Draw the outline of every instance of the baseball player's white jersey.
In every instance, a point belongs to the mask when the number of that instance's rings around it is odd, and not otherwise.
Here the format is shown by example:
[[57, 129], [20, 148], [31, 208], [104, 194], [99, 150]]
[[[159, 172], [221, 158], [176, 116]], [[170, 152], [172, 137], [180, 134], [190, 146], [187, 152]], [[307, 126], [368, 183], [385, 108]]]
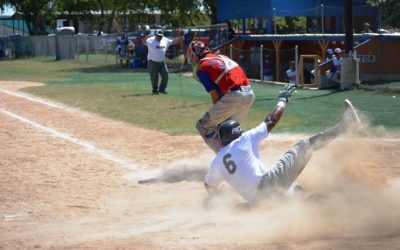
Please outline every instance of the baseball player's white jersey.
[[289, 83], [291, 83], [295, 84], [296, 82], [296, 71], [297, 70], [293, 71], [290, 69], [286, 71], [287, 78], [289, 81]]
[[243, 133], [240, 137], [221, 149], [213, 160], [205, 178], [205, 182], [210, 186], [217, 187], [224, 180], [230, 184], [243, 198], [250, 202], [252, 202], [257, 192], [258, 186], [262, 177], [267, 171], [260, 160], [258, 149], [260, 142], [269, 136], [266, 124], [263, 121], [260, 125], [253, 129]]

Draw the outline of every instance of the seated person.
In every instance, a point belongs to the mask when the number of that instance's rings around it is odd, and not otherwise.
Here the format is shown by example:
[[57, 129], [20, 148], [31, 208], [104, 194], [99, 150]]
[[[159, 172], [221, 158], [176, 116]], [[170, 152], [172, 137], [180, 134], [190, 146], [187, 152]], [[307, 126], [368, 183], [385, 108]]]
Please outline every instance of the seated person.
[[119, 56], [123, 56], [122, 55], [124, 51], [123, 51], [128, 42], [128, 38], [127, 40], [126, 35], [125, 33], [122, 33], [120, 38], [119, 36], [116, 41], [117, 46], [116, 49], [116, 50]]
[[367, 21], [365, 24], [364, 22], [364, 29], [360, 32], [363, 33], [372, 33], [373, 32], [370, 27], [370, 25]]
[[274, 79], [275, 66], [271, 61], [269, 56], [266, 56], [265, 59], [263, 66], [263, 80], [268, 81], [273, 81]]
[[340, 80], [340, 76], [341, 64], [342, 51], [340, 48], [336, 48], [334, 51], [335, 55], [332, 60], [333, 60], [333, 64], [331, 69], [330, 72], [330, 77], [333, 79]]
[[140, 58], [143, 66], [145, 68], [147, 68], [147, 56], [148, 50], [147, 46], [143, 44], [142, 37], [139, 37], [136, 41], [135, 52], [135, 56], [136, 58]]
[[243, 70], [245, 73], [246, 75], [247, 73], [247, 71], [249, 67], [249, 64], [247, 63], [243, 54], [240, 54], [239, 57], [239, 65]]
[[286, 71], [285, 80], [288, 83], [296, 84], [296, 77], [297, 73], [296, 70], [295, 61], [290, 61], [289, 66], [290, 68]]
[[135, 51], [135, 44], [130, 38], [128, 41], [128, 54], [129, 56], [133, 56]]

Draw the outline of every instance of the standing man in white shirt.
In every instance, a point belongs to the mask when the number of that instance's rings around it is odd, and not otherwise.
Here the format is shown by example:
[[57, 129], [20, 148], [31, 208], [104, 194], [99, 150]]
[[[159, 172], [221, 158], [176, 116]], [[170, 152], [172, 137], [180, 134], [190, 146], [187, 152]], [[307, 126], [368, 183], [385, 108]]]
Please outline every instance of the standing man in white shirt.
[[290, 67], [286, 72], [286, 74], [285, 79], [287, 83], [296, 84], [296, 77], [297, 73], [296, 70], [296, 66], [295, 61], [290, 61], [289, 65]]
[[[171, 40], [165, 37], [164, 36], [164, 32], [161, 30], [157, 30], [155, 35], [150, 37], [146, 39], [146, 44], [148, 48], [148, 54], [147, 58], [148, 62], [148, 68], [151, 80], [152, 87], [152, 91], [153, 95], [157, 95], [159, 93], [167, 94], [166, 90], [168, 82], [168, 70], [167, 66], [165, 62], [165, 55], [168, 48], [171, 45], [177, 44], [182, 37], [178, 37], [174, 40]], [[159, 86], [159, 75], [160, 73], [161, 78], [161, 82]]]
[[259, 201], [275, 195], [279, 195], [288, 191], [307, 164], [311, 157], [313, 152], [323, 147], [337, 137], [351, 128], [359, 129], [363, 126], [355, 109], [349, 100], [345, 100], [345, 110], [342, 120], [333, 127], [311, 137], [302, 140], [297, 143], [284, 154], [280, 160], [269, 169], [266, 169], [260, 160], [259, 147], [260, 143], [264, 140], [279, 121], [283, 114], [286, 105], [289, 99], [295, 92], [294, 84], [287, 84], [283, 90], [279, 93], [279, 100], [276, 106], [266, 117], [260, 125], [246, 132], [243, 132], [238, 121], [230, 119], [220, 124], [218, 131], [220, 140], [222, 147], [213, 160], [205, 177], [205, 187], [210, 195], [218, 194], [218, 186], [224, 181], [231, 185], [249, 204], [253, 204]]

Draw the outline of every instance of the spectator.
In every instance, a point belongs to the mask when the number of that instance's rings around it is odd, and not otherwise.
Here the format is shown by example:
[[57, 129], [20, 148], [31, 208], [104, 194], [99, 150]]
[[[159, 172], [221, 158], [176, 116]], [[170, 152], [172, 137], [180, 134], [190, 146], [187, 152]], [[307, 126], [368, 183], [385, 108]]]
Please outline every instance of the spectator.
[[275, 66], [272, 62], [269, 56], [266, 56], [264, 61], [263, 68], [263, 80], [268, 81], [273, 81], [274, 79]]
[[334, 58], [335, 57], [334, 55], [334, 51], [331, 49], [327, 49], [326, 53], [326, 57], [325, 61], [328, 61]]
[[123, 53], [126, 52], [126, 48], [128, 41], [128, 40], [125, 33], [121, 33], [121, 37], [118, 37], [116, 41], [117, 46], [116, 49], [118, 55], [121, 56], [122, 56]]
[[127, 48], [128, 46], [128, 54], [129, 56], [133, 56], [135, 51], [135, 43], [132, 41], [134, 40], [128, 39]]
[[136, 58], [141, 60], [141, 66], [142, 64], [144, 68], [147, 68], [147, 59], [148, 49], [146, 45], [144, 45], [143, 41], [144, 37], [144, 34], [141, 34], [136, 40], [135, 52], [135, 56]]
[[[162, 30], [158, 30], [155, 35], [150, 37], [146, 39], [146, 44], [148, 48], [148, 53], [147, 57], [148, 61], [148, 68], [151, 80], [152, 87], [152, 91], [153, 95], [157, 95], [160, 93], [167, 94], [166, 90], [168, 82], [168, 70], [167, 66], [165, 62], [165, 55], [168, 48], [171, 45], [177, 44], [181, 38], [179, 37], [172, 41], [164, 36], [164, 32]], [[159, 73], [161, 76], [161, 80], [160, 87], [158, 81], [159, 77]]]
[[333, 64], [330, 73], [330, 77], [337, 80], [340, 80], [341, 61], [342, 59], [342, 50], [339, 48], [335, 48], [334, 52], [335, 54], [335, 56], [333, 58]]
[[251, 34], [257, 34], [257, 30], [254, 23], [251, 23], [249, 26], [250, 35]]
[[[184, 49], [184, 53], [186, 53], [187, 49], [188, 49], [189, 45], [192, 41], [194, 37], [194, 35], [191, 29], [189, 29], [184, 35], [183, 44], [184, 48], [182, 49]], [[186, 54], [185, 56], [185, 64], [187, 63]]]
[[365, 28], [360, 32], [363, 33], [370, 33], [374, 32], [372, 31], [369, 23], [368, 22], [364, 23], [363, 27]]
[[290, 61], [289, 66], [290, 67], [286, 72], [286, 74], [285, 79], [287, 83], [297, 84], [296, 83], [296, 74], [297, 76], [295, 61]]
[[230, 40], [234, 38], [237, 33], [238, 32], [236, 27], [234, 26], [233, 25], [230, 21], [226, 22], [228, 23], [228, 40]]
[[249, 67], [248, 63], [247, 63], [245, 58], [243, 54], [240, 54], [239, 57], [239, 65], [243, 70], [245, 73], [246, 75], [247, 73], [248, 67]]
[[258, 30], [258, 34], [267, 34], [267, 30], [268, 18], [264, 18], [266, 17], [262, 18], [261, 19], [261, 24], [259, 26]]
[[311, 23], [307, 30], [309, 34], [310, 33], [317, 33], [318, 31], [317, 19], [316, 18], [312, 18]]
[[[335, 56], [334, 55], [334, 51], [331, 49], [327, 49], [326, 51], [326, 55], [325, 62], [332, 60]], [[315, 71], [313, 68], [310, 73], [310, 80], [313, 81], [314, 81], [315, 77]], [[326, 75], [329, 76], [330, 74], [330, 70], [327, 70]], [[318, 63], [320, 63], [319, 61], [318, 59]]]

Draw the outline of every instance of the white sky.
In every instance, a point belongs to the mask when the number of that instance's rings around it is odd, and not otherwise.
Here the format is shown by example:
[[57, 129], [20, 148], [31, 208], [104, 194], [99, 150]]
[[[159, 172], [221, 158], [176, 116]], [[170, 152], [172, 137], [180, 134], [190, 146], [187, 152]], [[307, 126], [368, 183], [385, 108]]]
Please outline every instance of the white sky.
[[6, 16], [14, 14], [15, 10], [14, 12], [14, 9], [8, 6], [5, 6], [5, 8], [4, 12], [1, 12], [1, 9], [0, 11], [0, 15], [8, 15]]

